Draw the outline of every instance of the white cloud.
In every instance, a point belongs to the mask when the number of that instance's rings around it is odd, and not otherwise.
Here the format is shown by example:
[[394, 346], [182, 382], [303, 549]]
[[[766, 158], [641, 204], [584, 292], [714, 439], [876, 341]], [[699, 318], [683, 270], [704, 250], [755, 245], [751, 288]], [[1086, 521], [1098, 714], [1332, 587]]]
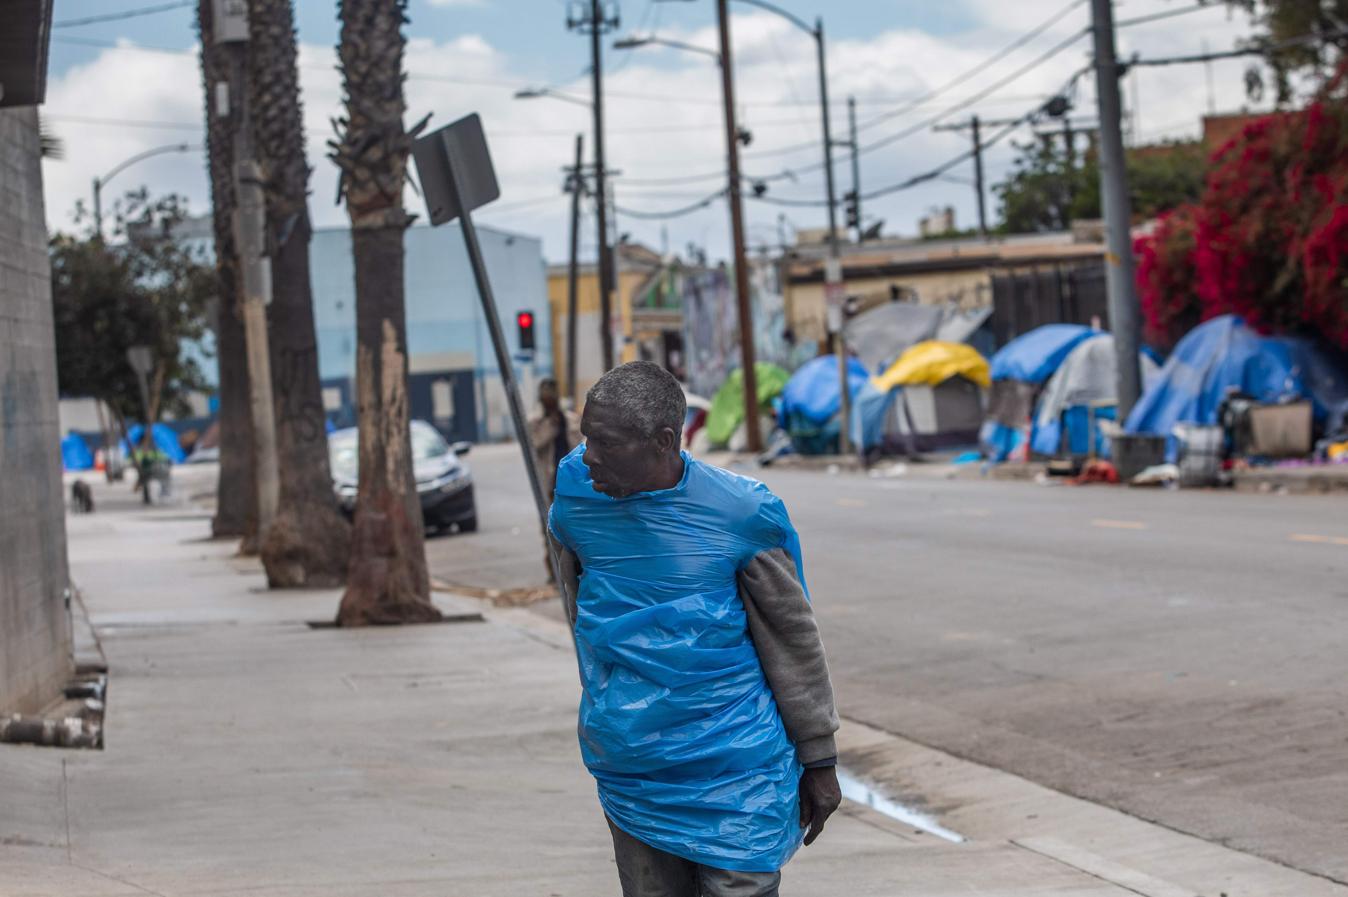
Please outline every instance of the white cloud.
[[[551, 99], [514, 100], [514, 88], [524, 84], [530, 60], [512, 58], [473, 34], [442, 43], [418, 37], [414, 23], [407, 52], [408, 123], [433, 111], [432, 128], [477, 111], [486, 125], [502, 190], [502, 201], [480, 213], [484, 222], [543, 237], [551, 259], [566, 252], [567, 202], [561, 191], [562, 167], [570, 163], [575, 132], [585, 134], [587, 159], [591, 150], [589, 108]], [[653, 210], [682, 206], [723, 187], [724, 143], [717, 69], [706, 57], [650, 48], [627, 59], [609, 52], [606, 116], [609, 165], [623, 172], [614, 189], [620, 207]], [[197, 55], [110, 49], [91, 62], [51, 80], [46, 112], [67, 146], [67, 159], [46, 163], [48, 219], [53, 227], [67, 227], [73, 201], [88, 195], [90, 180], [131, 155], [157, 145], [200, 138], [198, 131], [88, 124], [62, 116], [196, 124], [202, 119]], [[828, 47], [835, 137], [845, 138], [846, 96], [855, 95], [862, 124], [975, 66], [1062, 6], [1062, 0], [969, 0], [983, 24], [973, 32], [936, 37], [910, 29], [892, 29], [862, 40], [832, 41]], [[746, 172], [760, 176], [817, 164], [822, 157], [813, 44], [809, 38], [772, 16], [759, 13], [734, 17], [737, 92], [742, 122], [755, 135], [742, 164]], [[315, 219], [320, 226], [342, 226], [346, 211], [333, 205], [337, 175], [325, 156], [330, 118], [341, 113], [341, 92], [333, 48], [303, 44], [300, 57]], [[1127, 82], [1128, 101], [1136, 94], [1143, 137], [1194, 135], [1208, 103], [1202, 66], [1139, 69]], [[1248, 29], [1243, 19], [1208, 10], [1121, 31], [1119, 51], [1153, 57], [1229, 47]], [[966, 150], [968, 137], [925, 129], [861, 158], [863, 191], [904, 180]], [[1086, 39], [951, 119], [976, 111], [985, 118], [1016, 117], [1041, 102], [1085, 64], [1089, 43]], [[978, 92], [1086, 24], [1084, 6], [1030, 45], [918, 111], [863, 129], [861, 144], [890, 135]], [[954, 204], [961, 224], [972, 224], [974, 201], [970, 186], [939, 180], [865, 204], [865, 213], [888, 219], [890, 231], [910, 232], [928, 206]], [[110, 191], [147, 183], [156, 191], [183, 191], [203, 211], [209, 195], [201, 158], [172, 155], [149, 160], [119, 176]], [[727, 255], [727, 212], [720, 203], [665, 225], [673, 249], [695, 240], [716, 257]], [[747, 205], [753, 241], [775, 240], [779, 212], [801, 227], [823, 224], [823, 209]], [[1212, 64], [1216, 107], [1228, 111], [1245, 103], [1240, 74], [1247, 62], [1236, 60]], [[805, 199], [823, 198], [822, 173], [816, 170], [771, 185], [771, 195]], [[619, 229], [659, 246], [663, 224], [619, 216]], [[995, 184], [1014, 156], [1008, 141], [987, 152], [988, 181]], [[1118, 5], [1120, 19], [1175, 8], [1162, 0], [1129, 0]], [[1077, 86], [1078, 117], [1091, 117], [1094, 89], [1089, 74]], [[717, 45], [712, 28], [663, 33], [709, 48]], [[838, 159], [839, 194], [850, 187], [850, 170], [843, 150]], [[557, 88], [588, 100], [587, 77]], [[683, 184], [640, 183], [692, 174], [712, 177]], [[960, 179], [971, 175], [966, 164], [949, 173]], [[420, 199], [409, 193], [408, 206], [420, 213]], [[576, 67], [586, 62], [577, 43]]]

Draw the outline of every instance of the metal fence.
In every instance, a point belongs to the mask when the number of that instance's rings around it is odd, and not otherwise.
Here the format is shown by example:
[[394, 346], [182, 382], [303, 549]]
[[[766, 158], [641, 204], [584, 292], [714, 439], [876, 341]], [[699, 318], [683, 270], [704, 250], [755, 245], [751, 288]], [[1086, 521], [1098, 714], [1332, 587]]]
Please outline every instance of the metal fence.
[[995, 273], [991, 276], [994, 308], [992, 327], [997, 346], [1001, 346], [1018, 336], [1044, 324], [1055, 323], [1097, 324], [1108, 329], [1108, 319], [1104, 267], [1101, 261], [1066, 263]]

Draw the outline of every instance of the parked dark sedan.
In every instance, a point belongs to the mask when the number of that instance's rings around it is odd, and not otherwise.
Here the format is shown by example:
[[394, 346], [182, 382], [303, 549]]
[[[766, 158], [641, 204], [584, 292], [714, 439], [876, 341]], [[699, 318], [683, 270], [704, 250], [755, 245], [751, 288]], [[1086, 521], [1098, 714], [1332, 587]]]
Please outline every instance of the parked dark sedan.
[[[450, 445], [433, 426], [421, 421], [411, 421], [411, 434], [414, 474], [426, 527], [443, 530], [454, 526], [460, 532], [474, 532], [477, 528], [477, 518], [471, 471], [462, 457], [469, 453], [472, 444], [465, 442]], [[329, 434], [330, 461], [335, 490], [344, 513], [349, 517], [354, 513], [358, 488], [358, 429], [348, 428]]]

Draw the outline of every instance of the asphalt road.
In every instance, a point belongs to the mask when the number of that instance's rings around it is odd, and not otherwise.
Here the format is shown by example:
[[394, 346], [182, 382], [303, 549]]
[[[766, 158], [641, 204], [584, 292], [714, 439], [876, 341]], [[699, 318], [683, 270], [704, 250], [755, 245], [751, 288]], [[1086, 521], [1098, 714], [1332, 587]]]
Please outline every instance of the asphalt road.
[[[1348, 504], [1341, 498], [1035, 486], [1031, 484], [766, 470], [761, 476], [788, 504], [804, 544], [807, 575], [827, 645], [841, 712], [846, 716], [1157, 822], [1348, 883]], [[499, 589], [539, 584], [542, 553], [516, 449], [486, 446], [475, 454], [482, 532], [430, 540], [432, 573], [447, 581]]]

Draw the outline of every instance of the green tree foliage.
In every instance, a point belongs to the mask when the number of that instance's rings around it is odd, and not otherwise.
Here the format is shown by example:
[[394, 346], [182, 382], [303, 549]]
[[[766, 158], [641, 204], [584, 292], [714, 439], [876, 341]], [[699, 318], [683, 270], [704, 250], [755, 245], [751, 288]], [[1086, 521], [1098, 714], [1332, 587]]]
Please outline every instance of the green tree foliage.
[[50, 245], [59, 386], [63, 394], [99, 398], [110, 407], [119, 424], [144, 418], [137, 379], [126, 357], [130, 346], [149, 346], [156, 364], [149, 376], [151, 417], [156, 421], [164, 412], [188, 413], [187, 394], [207, 387], [196, 359], [184, 356], [182, 342], [200, 340], [206, 333], [216, 290], [215, 269], [203, 256], [169, 235], [186, 216], [185, 203], [176, 195], [152, 200], [144, 190], [129, 194], [116, 206], [115, 240], [109, 243], [99, 236], [55, 235]]
[[[1097, 154], [1090, 150], [1082, 156], [1069, 157], [1059, 139], [1018, 145], [1020, 153], [1008, 178], [993, 188], [1001, 203], [1001, 229], [1012, 234], [1066, 230], [1073, 220], [1101, 218]], [[1202, 189], [1206, 161], [1202, 146], [1196, 142], [1172, 142], [1158, 145], [1128, 150], [1129, 185], [1134, 215], [1147, 219], [1198, 197]]]
[[[1249, 14], [1257, 30], [1249, 45], [1261, 49], [1264, 62], [1271, 71], [1279, 104], [1287, 104], [1295, 98], [1295, 83], [1299, 75], [1308, 78], [1314, 88], [1333, 72], [1348, 50], [1348, 0], [1225, 0], [1228, 4]], [[1258, 67], [1251, 67], [1246, 76], [1247, 91], [1256, 98], [1262, 94], [1265, 84]]]

